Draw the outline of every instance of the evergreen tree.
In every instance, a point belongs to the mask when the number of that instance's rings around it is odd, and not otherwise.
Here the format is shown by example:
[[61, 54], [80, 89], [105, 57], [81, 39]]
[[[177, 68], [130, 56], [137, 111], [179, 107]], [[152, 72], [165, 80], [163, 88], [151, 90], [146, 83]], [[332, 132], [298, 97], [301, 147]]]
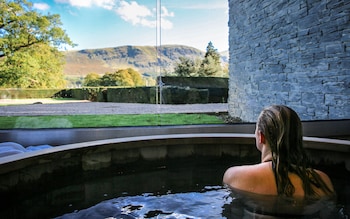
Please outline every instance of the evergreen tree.
[[189, 58], [185, 57], [179, 57], [180, 62], [176, 63], [176, 65], [174, 69], [174, 73], [178, 76], [183, 77], [188, 77], [193, 75], [194, 73], [195, 75], [195, 66], [194, 61]]
[[221, 75], [222, 71], [221, 63], [220, 59], [220, 55], [214, 47], [212, 43], [213, 42], [209, 42], [207, 48], [206, 47], [206, 52], [203, 60], [202, 61], [198, 74], [200, 76], [206, 77], [215, 76]]

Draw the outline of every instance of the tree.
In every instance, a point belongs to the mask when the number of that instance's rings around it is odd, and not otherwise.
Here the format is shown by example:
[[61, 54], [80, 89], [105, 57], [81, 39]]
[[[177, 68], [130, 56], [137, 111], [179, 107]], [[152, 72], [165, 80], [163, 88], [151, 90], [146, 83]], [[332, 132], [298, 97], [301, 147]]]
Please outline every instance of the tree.
[[221, 57], [220, 55], [214, 47], [211, 41], [210, 43], [209, 41], [204, 58], [202, 60], [198, 59], [194, 61], [189, 58], [185, 57], [180, 57], [179, 59], [180, 61], [175, 65], [174, 70], [174, 74], [178, 76], [185, 77], [199, 76], [203, 77], [214, 76], [224, 76], [223, 67], [222, 69], [221, 62]]
[[212, 43], [213, 42], [209, 42], [207, 48], [206, 47], [206, 52], [203, 60], [202, 61], [198, 74], [200, 75], [198, 76], [213, 76], [220, 75], [222, 72], [220, 57], [220, 55], [214, 47]]
[[113, 73], [107, 73], [102, 76], [100, 84], [102, 86], [144, 86], [145, 82], [142, 77], [140, 73], [131, 68], [127, 68], [129, 69], [122, 69], [117, 71]]
[[118, 70], [116, 73], [118, 82], [120, 86], [135, 86], [135, 84], [133, 80], [131, 75], [129, 73], [128, 69], [121, 69], [123, 70]]
[[66, 82], [63, 73], [63, 57], [62, 53], [46, 44], [36, 44], [24, 49], [20, 52], [17, 52], [10, 56], [2, 59], [0, 63], [0, 86], [10, 88], [16, 87], [17, 88], [43, 88], [66, 87]]
[[130, 75], [134, 85], [132, 86], [145, 86], [145, 81], [142, 77], [142, 76], [139, 72], [134, 70], [135, 69], [129, 68], [127, 69], [129, 74]]
[[95, 73], [90, 73], [84, 78], [84, 82], [83, 85], [86, 86], [95, 87], [100, 86], [101, 82], [101, 78], [99, 74]]
[[196, 76], [197, 75], [198, 67], [197, 62], [196, 62], [189, 58], [185, 57], [179, 57], [180, 62], [176, 63], [176, 65], [174, 69], [174, 72], [177, 76], [186, 77]]
[[222, 76], [220, 77], [227, 77], [228, 79], [229, 75], [229, 65], [230, 64], [226, 63], [222, 66]]
[[115, 73], [108, 73], [104, 74], [101, 78], [101, 80], [100, 85], [103, 86], [119, 86], [120, 84], [119, 85], [118, 75]]
[[40, 43], [44, 43], [56, 47], [66, 44], [73, 46], [75, 45], [73, 43], [65, 32], [60, 26], [62, 25], [59, 14], [48, 15], [44, 16], [35, 11], [32, 7], [32, 4], [24, 0], [1, 0], [0, 3], [0, 57], [9, 56], [22, 49]]
[[32, 4], [24, 0], [0, 0], [0, 79], [0, 87], [37, 88], [48, 88], [64, 86], [64, 80], [62, 72], [63, 68], [63, 57], [62, 53], [58, 51], [59, 47], [65, 44], [75, 46], [61, 27], [60, 15], [42, 15], [32, 9]]

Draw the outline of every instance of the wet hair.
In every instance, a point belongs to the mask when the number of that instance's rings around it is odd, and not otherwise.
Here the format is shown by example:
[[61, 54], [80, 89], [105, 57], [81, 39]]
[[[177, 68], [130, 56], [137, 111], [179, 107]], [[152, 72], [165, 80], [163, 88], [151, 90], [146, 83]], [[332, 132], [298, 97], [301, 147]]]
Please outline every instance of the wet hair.
[[319, 175], [311, 168], [310, 169], [309, 159], [303, 146], [302, 125], [299, 117], [296, 112], [287, 106], [279, 105], [272, 105], [272, 106], [265, 108], [261, 113], [258, 119], [257, 124], [258, 130], [263, 133], [267, 142], [270, 147], [272, 155], [272, 161], [276, 182], [278, 195], [293, 196], [295, 189], [288, 176], [288, 173], [295, 173], [301, 178], [303, 185], [305, 196], [312, 196], [316, 195], [315, 191], [313, 190], [312, 185], [322, 189], [327, 194], [332, 194], [332, 192], [323, 181]]

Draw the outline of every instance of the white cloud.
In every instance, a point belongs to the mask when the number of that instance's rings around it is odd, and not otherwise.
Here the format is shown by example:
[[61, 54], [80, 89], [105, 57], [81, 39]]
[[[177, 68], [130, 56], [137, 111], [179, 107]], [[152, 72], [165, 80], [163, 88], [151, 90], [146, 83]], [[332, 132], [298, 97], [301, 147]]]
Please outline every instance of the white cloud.
[[[131, 1], [130, 3], [122, 0], [119, 5], [117, 9], [115, 10], [118, 15], [124, 20], [134, 25], [139, 25], [152, 28], [156, 27], [156, 14], [155, 16], [156, 11], [155, 9], [151, 10], [145, 6], [144, 5], [140, 5], [135, 1]], [[175, 13], [169, 11], [163, 6], [161, 9], [161, 24], [163, 29], [170, 29], [174, 26], [170, 20], [166, 19], [166, 17], [173, 17]]]
[[162, 9], [161, 13], [163, 17], [174, 17], [174, 13], [173, 12], [169, 12], [167, 8], [163, 6], [160, 8]]
[[119, 6], [116, 10], [116, 13], [121, 16], [122, 19], [133, 24], [134, 25], [141, 24], [147, 26], [154, 26], [153, 22], [151, 20], [153, 16], [153, 12], [146, 7], [147, 6], [139, 5], [137, 2], [133, 1], [129, 3], [125, 1], [121, 1]]
[[49, 9], [50, 7], [48, 4], [44, 3], [34, 3], [33, 6], [33, 8], [44, 11]]
[[55, 2], [60, 3], [64, 3], [69, 4], [75, 7], [91, 7], [95, 6], [107, 9], [107, 10], [111, 10], [113, 9], [115, 4], [115, 0], [55, 0]]
[[167, 8], [163, 6], [161, 8], [161, 24], [163, 29], [172, 29], [173, 25], [173, 24], [169, 19], [168, 21], [167, 17], [174, 17], [174, 13], [173, 12], [169, 12]]
[[[139, 25], [152, 28], [156, 27], [156, 9], [149, 9], [147, 6], [138, 4], [136, 1], [116, 0], [55, 0], [56, 3], [70, 4], [71, 6], [78, 7], [100, 7], [109, 10], [113, 10], [125, 21], [130, 23], [135, 26]], [[167, 7], [161, 6], [161, 23], [162, 29], [170, 29], [173, 27], [173, 23], [167, 17], [174, 17], [174, 13], [168, 11]]]

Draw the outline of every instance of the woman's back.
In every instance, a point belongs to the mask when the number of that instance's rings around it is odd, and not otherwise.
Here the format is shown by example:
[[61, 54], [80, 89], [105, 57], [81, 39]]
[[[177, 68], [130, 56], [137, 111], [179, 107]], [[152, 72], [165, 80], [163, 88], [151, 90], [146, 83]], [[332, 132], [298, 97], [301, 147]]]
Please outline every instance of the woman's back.
[[[263, 195], [278, 195], [276, 181], [272, 165], [272, 161], [252, 165], [238, 166], [229, 168], [225, 173], [223, 181], [230, 187], [236, 189]], [[304, 197], [305, 193], [302, 180], [297, 174], [293, 173], [289, 173], [288, 176], [291, 182], [294, 187], [294, 197]], [[316, 174], [320, 175], [320, 178], [327, 186], [333, 193], [334, 191], [331, 181], [327, 175], [321, 171], [315, 170]], [[310, 185], [314, 191], [316, 196], [321, 197], [328, 195], [324, 191], [315, 184]]]

